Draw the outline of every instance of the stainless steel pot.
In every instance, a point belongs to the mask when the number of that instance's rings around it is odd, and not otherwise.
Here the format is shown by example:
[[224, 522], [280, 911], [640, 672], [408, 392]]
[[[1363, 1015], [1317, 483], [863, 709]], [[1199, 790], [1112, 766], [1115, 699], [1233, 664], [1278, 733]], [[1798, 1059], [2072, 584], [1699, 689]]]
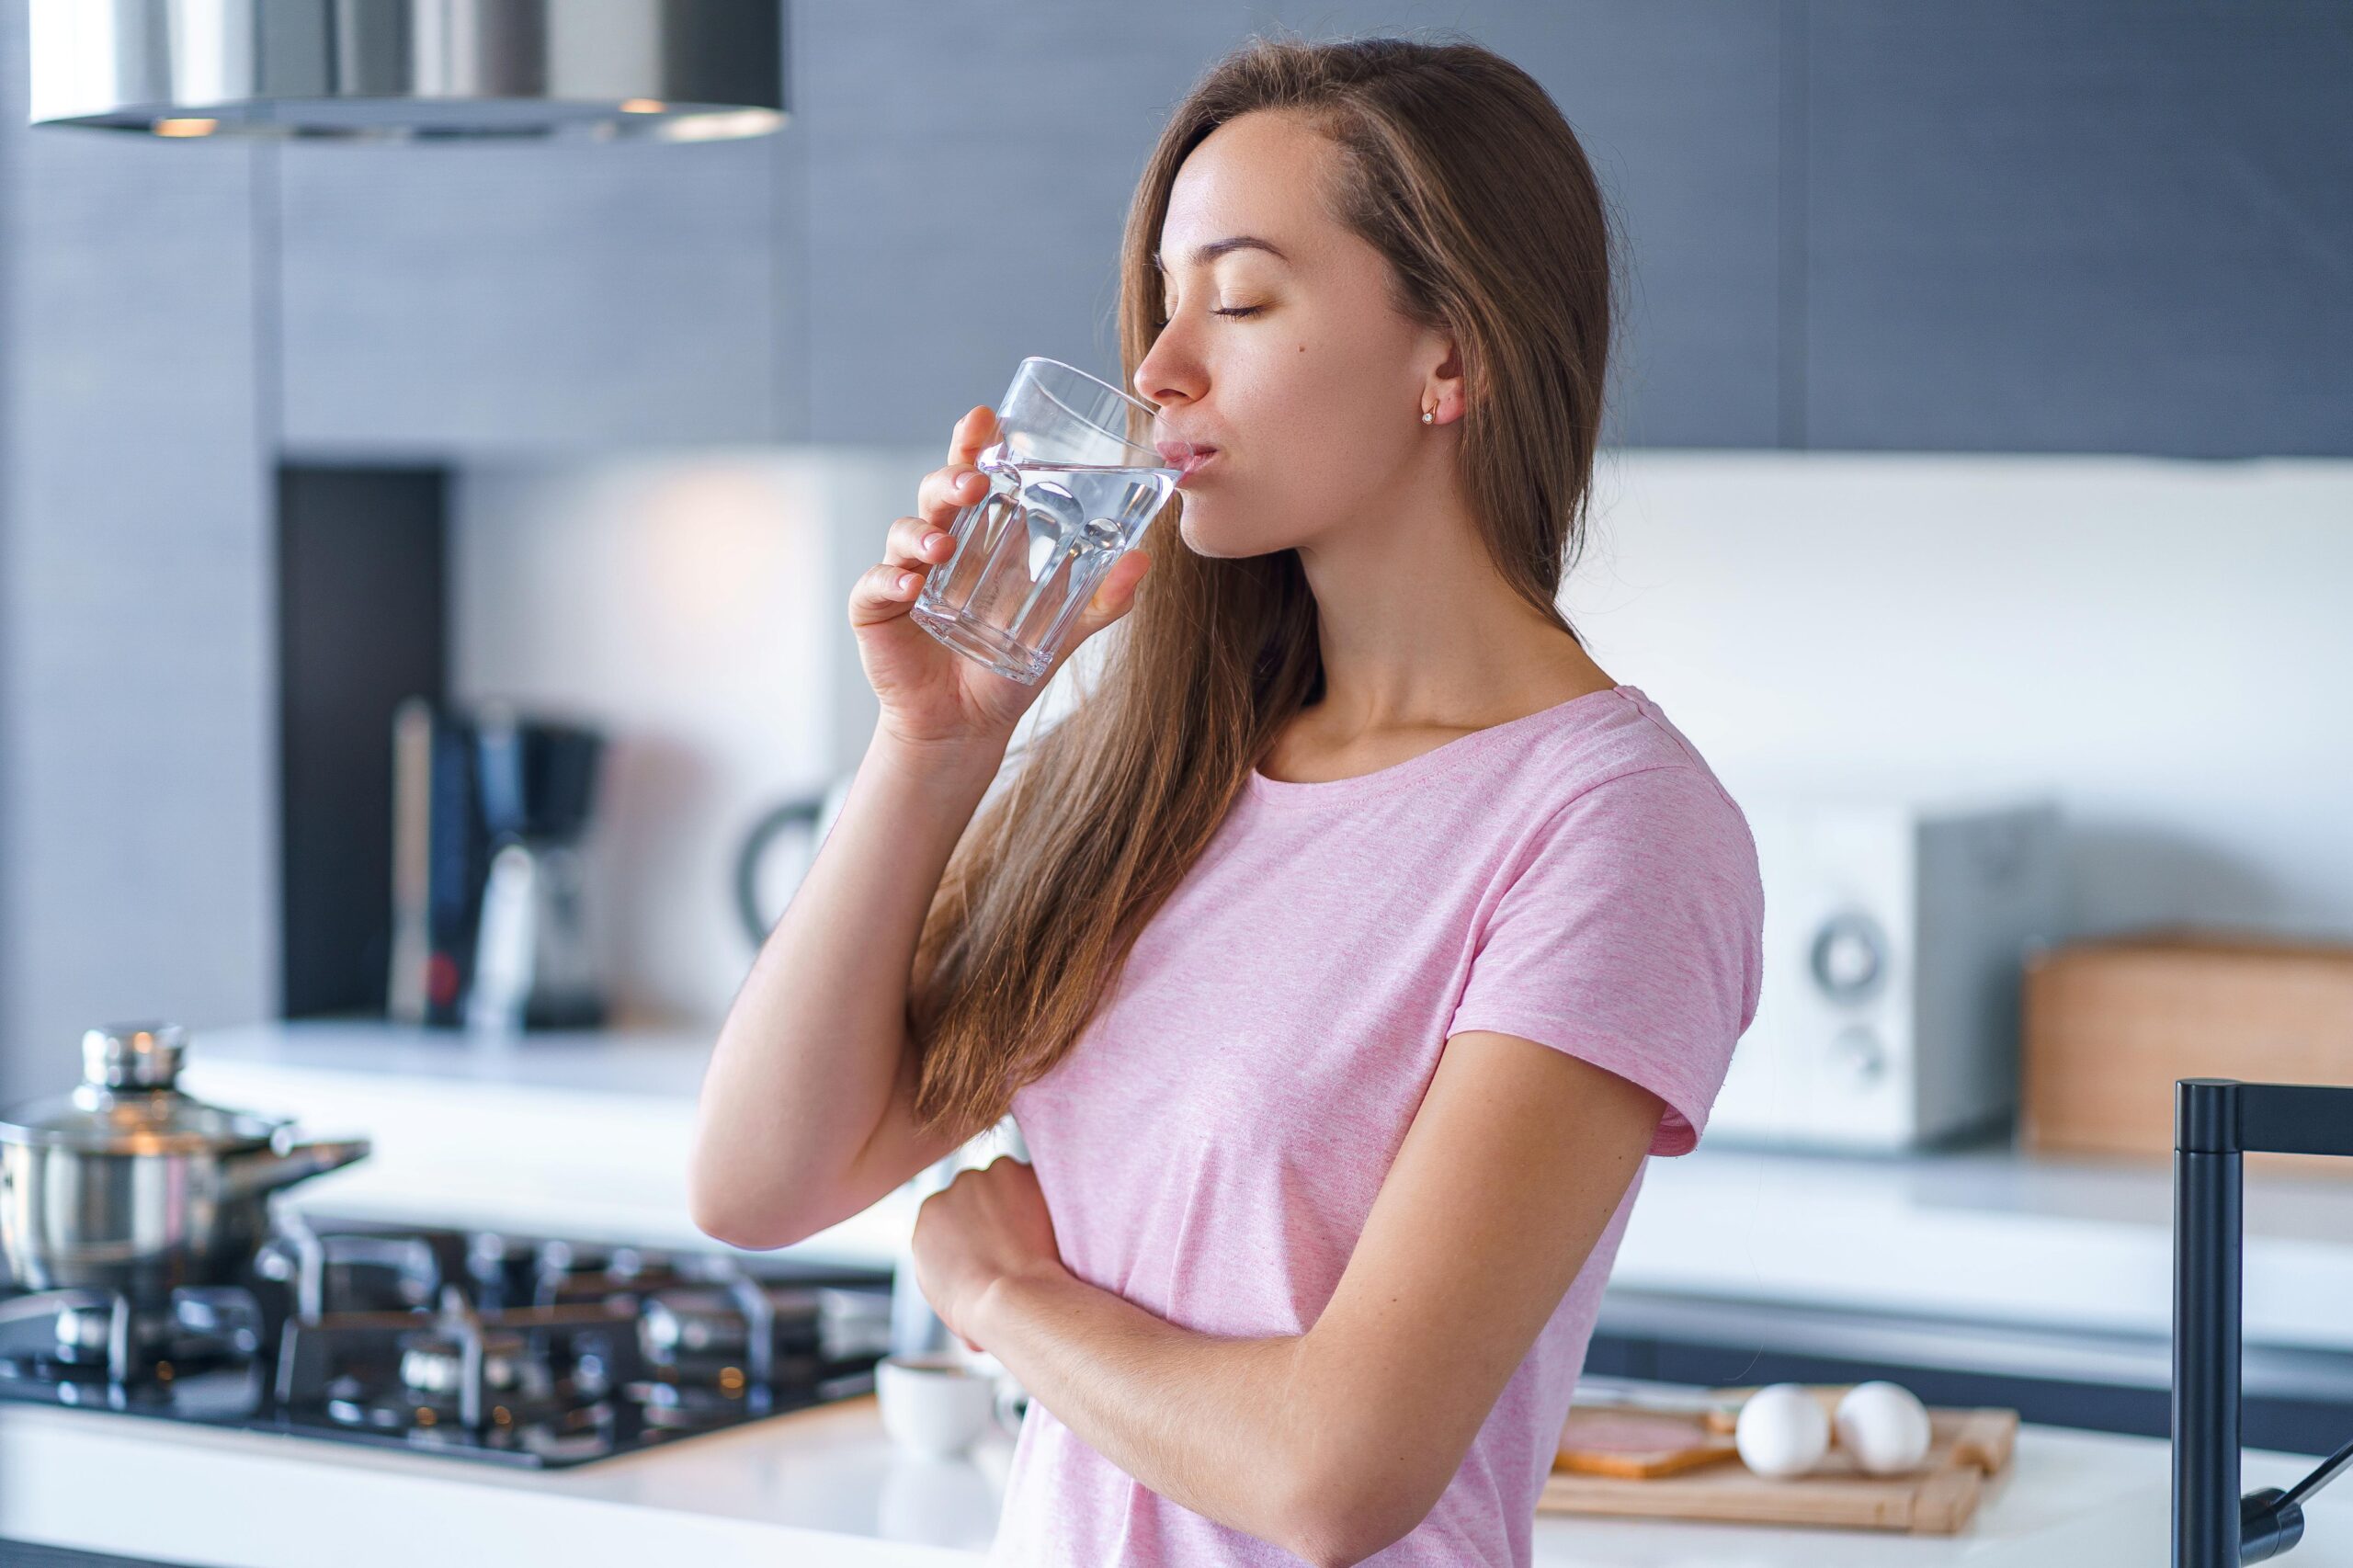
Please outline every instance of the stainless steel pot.
[[160, 1299], [176, 1286], [229, 1283], [267, 1235], [267, 1199], [272, 1191], [365, 1157], [368, 1140], [293, 1142], [289, 1121], [215, 1108], [188, 1096], [175, 1085], [186, 1050], [187, 1031], [170, 1023], [137, 1023], [90, 1029], [83, 1038], [84, 1081], [71, 1093], [0, 1110], [0, 1256], [16, 1285], [34, 1290], [86, 1287], [121, 1290], [140, 1300]]

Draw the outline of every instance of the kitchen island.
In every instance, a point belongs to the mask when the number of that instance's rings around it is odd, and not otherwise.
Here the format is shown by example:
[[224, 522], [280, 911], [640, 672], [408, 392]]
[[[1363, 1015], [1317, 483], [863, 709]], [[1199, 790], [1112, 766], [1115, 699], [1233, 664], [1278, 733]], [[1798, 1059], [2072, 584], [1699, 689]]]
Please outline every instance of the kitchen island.
[[[565, 1471], [534, 1471], [90, 1411], [0, 1404], [0, 1538], [213, 1568], [403, 1568], [428, 1560], [444, 1568], [683, 1562], [700, 1568], [972, 1567], [983, 1560], [999, 1512], [1012, 1444], [994, 1436], [962, 1460], [929, 1460], [901, 1450], [883, 1432], [870, 1395]], [[1949, 1537], [1582, 1517], [1539, 1517], [1533, 1561], [1556, 1568], [1688, 1568], [1699, 1564], [1765, 1568], [2147, 1568], [2168, 1560], [2169, 1446], [2161, 1440], [2028, 1425], [2020, 1429], [2010, 1470], [1992, 1482], [1968, 1527]], [[2309, 1507], [2306, 1539], [2285, 1559], [2317, 1568], [2353, 1568], [2353, 1496], [2324, 1492]], [[2289, 1484], [2313, 1467], [2305, 1457], [2252, 1452], [2245, 1457], [2245, 1485]]]

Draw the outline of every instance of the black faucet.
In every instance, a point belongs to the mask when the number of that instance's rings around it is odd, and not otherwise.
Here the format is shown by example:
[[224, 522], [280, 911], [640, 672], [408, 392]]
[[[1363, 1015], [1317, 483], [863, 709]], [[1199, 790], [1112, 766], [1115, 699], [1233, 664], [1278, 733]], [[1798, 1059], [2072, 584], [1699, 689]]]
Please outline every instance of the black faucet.
[[2174, 1299], [2172, 1415], [2172, 1568], [2226, 1568], [2269, 1560], [2296, 1544], [2303, 1534], [2302, 1502], [2353, 1462], [2351, 1442], [2290, 1489], [2263, 1488], [2240, 1497], [2241, 1449], [2242, 1154], [2247, 1151], [2353, 1156], [2353, 1087], [2187, 1078], [2177, 1080], [2177, 1135], [2174, 1171]]

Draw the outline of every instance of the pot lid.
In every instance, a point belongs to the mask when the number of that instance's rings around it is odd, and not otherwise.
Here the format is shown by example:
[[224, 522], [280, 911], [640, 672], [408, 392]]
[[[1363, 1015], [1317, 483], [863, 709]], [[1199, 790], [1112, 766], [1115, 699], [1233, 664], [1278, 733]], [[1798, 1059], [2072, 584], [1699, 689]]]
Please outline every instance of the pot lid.
[[226, 1154], [264, 1147], [287, 1121], [213, 1107], [182, 1093], [175, 1085], [186, 1051], [187, 1031], [176, 1023], [144, 1022], [107, 1026], [87, 1030], [83, 1040], [84, 1081], [69, 1093], [12, 1106], [0, 1112], [0, 1142], [63, 1148], [88, 1153], [130, 1154], [209, 1153]]

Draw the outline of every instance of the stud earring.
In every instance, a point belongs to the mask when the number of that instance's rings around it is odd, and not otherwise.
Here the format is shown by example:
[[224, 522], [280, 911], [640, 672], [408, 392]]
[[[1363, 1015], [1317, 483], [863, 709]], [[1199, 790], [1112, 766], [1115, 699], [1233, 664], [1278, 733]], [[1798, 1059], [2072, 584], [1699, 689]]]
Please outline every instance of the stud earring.
[[1421, 422], [1426, 425], [1431, 425], [1434, 421], [1434, 411], [1425, 410], [1421, 415]]

